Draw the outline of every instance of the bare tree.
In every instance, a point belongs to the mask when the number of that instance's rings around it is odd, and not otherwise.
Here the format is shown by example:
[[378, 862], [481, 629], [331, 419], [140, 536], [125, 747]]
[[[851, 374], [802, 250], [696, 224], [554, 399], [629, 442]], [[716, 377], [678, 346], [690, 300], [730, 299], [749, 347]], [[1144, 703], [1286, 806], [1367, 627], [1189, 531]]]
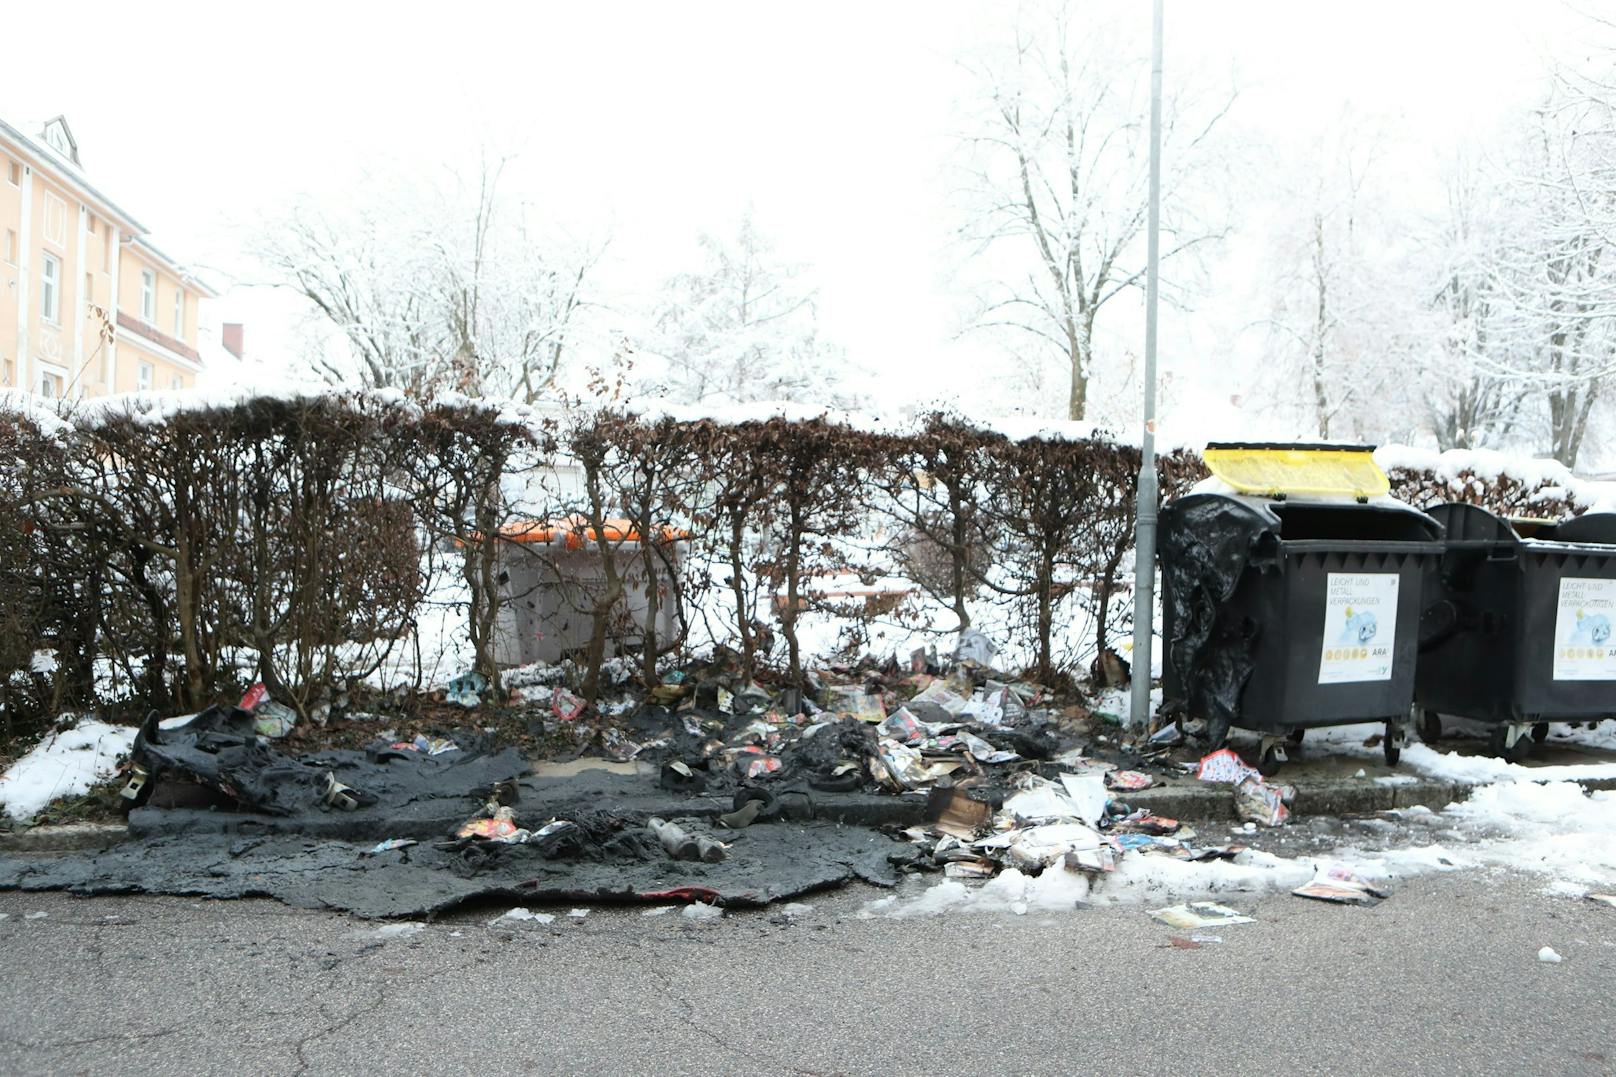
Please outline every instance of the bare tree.
[[824, 339], [819, 328], [815, 289], [808, 283], [806, 267], [782, 260], [747, 211], [730, 237], [705, 233], [698, 239], [705, 263], [700, 268], [668, 279], [653, 317], [652, 328], [641, 338], [641, 350], [662, 358], [666, 369], [652, 377], [652, 389], [681, 403], [725, 403], [786, 400], [833, 406], [854, 406], [861, 402], [860, 372], [837, 347]]
[[[1089, 7], [1064, 2], [1022, 8], [1009, 50], [973, 67], [982, 92], [979, 113], [966, 140], [968, 217], [961, 234], [971, 245], [972, 263], [988, 277], [972, 327], [1007, 330], [1033, 347], [1027, 354], [1035, 363], [1057, 356], [1069, 374], [1068, 418], [1085, 418], [1095, 361], [1095, 325], [1100, 312], [1119, 295], [1143, 282], [1142, 235], [1147, 215], [1147, 59], [1120, 48]], [[1206, 109], [1175, 93], [1163, 103], [1164, 151], [1163, 259], [1171, 261], [1226, 234], [1228, 226], [1210, 219], [1189, 192], [1191, 177], [1211, 164], [1212, 134], [1234, 100], [1232, 93]]]
[[1393, 201], [1378, 182], [1384, 136], [1346, 114], [1296, 163], [1289, 179], [1279, 183], [1266, 262], [1266, 285], [1273, 307], [1263, 323], [1268, 335], [1260, 388], [1271, 396], [1276, 409], [1295, 412], [1298, 425], [1310, 425], [1320, 438], [1407, 436], [1414, 415], [1385, 409], [1382, 402], [1398, 385], [1412, 386], [1413, 359], [1427, 352], [1435, 332], [1429, 270], [1410, 240], [1412, 220], [1384, 210]]
[[1525, 396], [1526, 419], [1541, 448], [1569, 467], [1575, 465], [1583, 449], [1594, 409], [1603, 401], [1616, 368], [1616, 234], [1616, 184], [1603, 189], [1596, 180], [1608, 166], [1598, 158], [1610, 145], [1588, 137], [1588, 132], [1610, 123], [1610, 106], [1594, 98], [1570, 96], [1560, 89], [1535, 111], [1522, 146], [1511, 155], [1497, 180], [1508, 213], [1494, 243], [1477, 253], [1477, 263], [1493, 305], [1488, 344], [1474, 359], [1484, 373], [1510, 379]]
[[257, 251], [274, 282], [301, 295], [335, 343], [310, 357], [316, 373], [332, 381], [426, 393], [444, 389], [533, 402], [551, 395], [577, 333], [591, 275], [605, 244], [580, 242], [538, 226], [530, 203], [502, 195], [500, 184], [508, 159], [485, 159], [469, 177], [453, 173], [439, 186], [402, 186], [384, 179], [366, 183], [362, 202], [336, 208], [306, 200], [263, 233]]
[[1485, 268], [1488, 253], [1499, 240], [1499, 210], [1496, 192], [1472, 158], [1462, 156], [1453, 162], [1446, 180], [1446, 206], [1427, 247], [1437, 261], [1439, 274], [1433, 304], [1440, 317], [1437, 337], [1425, 359], [1421, 386], [1427, 422], [1440, 450], [1495, 446], [1511, 436], [1521, 418], [1524, 402], [1515, 378], [1483, 361], [1494, 348], [1495, 324], [1501, 315], [1499, 297]]

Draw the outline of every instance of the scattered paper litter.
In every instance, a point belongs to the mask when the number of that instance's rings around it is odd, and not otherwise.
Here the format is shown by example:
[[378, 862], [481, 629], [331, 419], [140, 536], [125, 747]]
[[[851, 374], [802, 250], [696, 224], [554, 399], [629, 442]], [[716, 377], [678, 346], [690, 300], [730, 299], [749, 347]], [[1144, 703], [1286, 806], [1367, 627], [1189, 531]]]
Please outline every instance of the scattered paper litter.
[[1320, 873], [1308, 883], [1291, 891], [1293, 895], [1323, 901], [1346, 904], [1373, 904], [1389, 896], [1389, 892], [1376, 887], [1343, 865], [1335, 865]]
[[1052, 819], [1074, 819], [1079, 817], [1076, 807], [1069, 799], [1056, 791], [1052, 785], [1045, 783], [1017, 793], [1004, 802], [1004, 808], [1018, 818], [1025, 820]]
[[1076, 809], [1078, 818], [1092, 825], [1099, 821], [1110, 798], [1105, 788], [1103, 775], [1098, 773], [1080, 774], [1061, 773], [1060, 779], [1068, 797]]
[[1108, 788], [1121, 791], [1136, 791], [1148, 788], [1154, 784], [1154, 779], [1151, 775], [1137, 771], [1120, 770], [1109, 772], [1105, 775], [1105, 783]]
[[1153, 911], [1150, 915], [1157, 921], [1180, 930], [1189, 930], [1257, 922], [1253, 919], [1223, 905], [1212, 902], [1203, 901], [1182, 904]]
[[1011, 840], [1005, 860], [1009, 865], [1025, 872], [1037, 873], [1054, 865], [1070, 855], [1077, 866], [1097, 871], [1109, 871], [1115, 867], [1114, 852], [1097, 831], [1082, 823], [1071, 822], [1042, 825], [1011, 832]]
[[574, 908], [568, 911], [568, 917], [577, 920], [581, 920], [589, 916], [590, 910], [586, 908]]
[[1616, 909], [1616, 894], [1593, 893], [1589, 893], [1585, 895], [1588, 899], [1605, 905]]
[[678, 906], [666, 905], [662, 905], [642, 910], [641, 915], [644, 917], [654, 917], [664, 915], [673, 911]]
[[1248, 765], [1231, 749], [1223, 748], [1204, 756], [1200, 761], [1196, 771], [1198, 780], [1238, 784], [1249, 779], [1261, 780], [1261, 773]]
[[27, 920], [37, 920], [47, 918], [49, 914], [44, 911], [36, 911], [25, 914], [24, 919]]
[[492, 926], [509, 921], [530, 921], [542, 924], [548, 924], [554, 921], [555, 916], [545, 913], [535, 913], [524, 907], [515, 907], [501, 915], [490, 920], [488, 924]]
[[1236, 812], [1240, 818], [1269, 827], [1281, 826], [1288, 819], [1289, 809], [1286, 802], [1295, 798], [1294, 788], [1288, 785], [1268, 785], [1261, 778], [1245, 779], [1236, 786], [1235, 797]]
[[1562, 956], [1551, 947], [1545, 946], [1538, 951], [1537, 958], [1539, 962], [1546, 963], [1559, 963], [1563, 960]]

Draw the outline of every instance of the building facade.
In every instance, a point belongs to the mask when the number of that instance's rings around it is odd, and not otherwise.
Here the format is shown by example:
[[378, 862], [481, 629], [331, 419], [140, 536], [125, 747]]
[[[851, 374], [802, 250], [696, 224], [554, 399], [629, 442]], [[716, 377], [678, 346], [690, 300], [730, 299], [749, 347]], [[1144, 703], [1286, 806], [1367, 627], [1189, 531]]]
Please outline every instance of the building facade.
[[203, 366], [197, 347], [200, 303], [217, 294], [149, 241], [146, 229], [88, 181], [80, 164], [77, 144], [64, 118], [58, 117], [29, 135], [0, 119], [0, 387], [22, 389], [52, 398], [193, 387]]

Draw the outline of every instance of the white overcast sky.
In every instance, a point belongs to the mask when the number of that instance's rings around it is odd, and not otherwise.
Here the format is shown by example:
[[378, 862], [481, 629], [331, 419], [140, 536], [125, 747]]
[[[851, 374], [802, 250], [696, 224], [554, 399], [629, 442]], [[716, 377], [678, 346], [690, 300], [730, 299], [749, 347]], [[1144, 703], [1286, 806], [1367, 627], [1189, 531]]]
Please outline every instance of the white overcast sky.
[[[434, 169], [489, 144], [520, 152], [521, 182], [579, 232], [612, 232], [612, 286], [632, 291], [689, 266], [698, 232], [727, 229], [747, 204], [786, 257], [812, 265], [827, 333], [880, 373], [890, 402], [969, 390], [970, 379], [996, 376], [1007, 360], [981, 340], [954, 340], [959, 311], [947, 275], [951, 257], [948, 170], [967, 84], [956, 58], [1010, 22], [1013, 5], [925, 0], [798, 3], [301, 3], [86, 3], [9, 4], [3, 30], [13, 45], [0, 68], [0, 115], [15, 123], [66, 113], [78, 138], [88, 176], [151, 228], [156, 244], [222, 278], [241, 271], [243, 236], [292, 195], [345, 189], [362, 168]], [[1237, 82], [1234, 129], [1281, 152], [1328, 128], [1348, 102], [1356, 114], [1387, 118], [1408, 136], [1402, 153], [1412, 189], [1444, 146], [1492, 127], [1539, 92], [1547, 56], [1577, 49], [1578, 12], [1554, 2], [1167, 0], [1167, 73]], [[1162, 357], [1194, 397], [1238, 389], [1207, 365], [1217, 346], [1206, 325], [1232, 321], [1255, 255], [1234, 248], [1198, 320], [1175, 315], [1163, 326]], [[261, 358], [288, 339], [275, 305], [236, 292], [217, 305], [220, 316], [242, 318]], [[1140, 50], [1148, 49], [1149, 3], [1109, 0], [1104, 9], [1132, 21]], [[1609, 0], [1577, 9], [1616, 15]]]

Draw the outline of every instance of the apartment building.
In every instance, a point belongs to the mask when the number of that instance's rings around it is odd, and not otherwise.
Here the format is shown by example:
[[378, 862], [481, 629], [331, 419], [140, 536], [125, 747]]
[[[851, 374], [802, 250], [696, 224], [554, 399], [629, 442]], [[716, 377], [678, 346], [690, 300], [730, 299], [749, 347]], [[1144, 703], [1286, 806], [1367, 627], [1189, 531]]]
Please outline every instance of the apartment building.
[[21, 388], [52, 398], [192, 387], [203, 367], [198, 345], [199, 304], [217, 294], [151, 242], [146, 229], [90, 182], [80, 162], [78, 145], [64, 117], [56, 117], [28, 134], [0, 119], [0, 387]]

